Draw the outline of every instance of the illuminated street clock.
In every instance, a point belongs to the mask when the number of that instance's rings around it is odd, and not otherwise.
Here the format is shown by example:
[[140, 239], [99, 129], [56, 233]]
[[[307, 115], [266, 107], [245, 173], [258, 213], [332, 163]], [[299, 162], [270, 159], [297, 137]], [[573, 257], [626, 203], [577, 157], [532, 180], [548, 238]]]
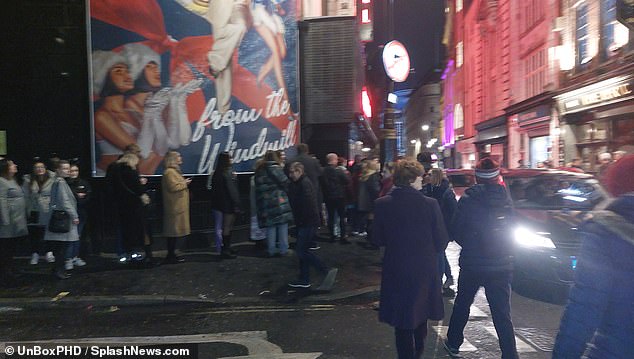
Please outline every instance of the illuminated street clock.
[[408, 53], [404, 45], [400, 41], [394, 40], [387, 43], [384, 47], [382, 57], [385, 70], [389, 78], [396, 82], [404, 82], [408, 77], [410, 70], [410, 61]]

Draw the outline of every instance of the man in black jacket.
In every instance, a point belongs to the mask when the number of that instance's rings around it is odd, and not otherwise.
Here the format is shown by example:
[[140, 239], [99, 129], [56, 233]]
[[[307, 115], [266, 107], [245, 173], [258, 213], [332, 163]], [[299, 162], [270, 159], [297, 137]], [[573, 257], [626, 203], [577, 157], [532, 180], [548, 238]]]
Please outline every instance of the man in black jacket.
[[299, 259], [300, 269], [299, 280], [289, 283], [289, 287], [300, 288], [310, 288], [310, 265], [314, 266], [317, 270], [326, 275], [324, 280], [318, 289], [328, 291], [332, 288], [337, 272], [337, 268], [328, 269], [325, 265], [313, 252], [309, 251], [310, 240], [312, 239], [320, 222], [319, 213], [316, 196], [311, 182], [304, 174], [304, 166], [298, 162], [294, 162], [289, 167], [289, 174], [292, 181], [289, 186], [288, 196], [293, 211], [293, 215], [297, 229], [297, 235], [296, 252]]
[[460, 268], [458, 283], [458, 292], [454, 305], [444, 346], [448, 353], [453, 357], [459, 357], [459, 348], [464, 340], [463, 330], [468, 321], [470, 308], [480, 287], [484, 287], [491, 311], [494, 325], [498, 336], [503, 359], [517, 359], [518, 355], [510, 312], [510, 297], [512, 273], [512, 240], [511, 231], [513, 219], [512, 203], [504, 186], [499, 183], [499, 164], [490, 158], [483, 158], [478, 164], [475, 171], [477, 184], [468, 189], [461, 198], [451, 226], [454, 240], [462, 247], [459, 260]]
[[334, 242], [336, 238], [335, 233], [335, 220], [336, 214], [339, 218], [340, 236], [341, 244], [349, 244], [346, 233], [345, 216], [345, 208], [346, 204], [345, 197], [346, 188], [349, 183], [349, 179], [342, 169], [337, 168], [338, 160], [338, 155], [334, 153], [330, 153], [326, 156], [329, 165], [324, 168], [322, 178], [322, 186], [324, 195], [324, 199], [328, 214], [328, 224], [331, 241]]

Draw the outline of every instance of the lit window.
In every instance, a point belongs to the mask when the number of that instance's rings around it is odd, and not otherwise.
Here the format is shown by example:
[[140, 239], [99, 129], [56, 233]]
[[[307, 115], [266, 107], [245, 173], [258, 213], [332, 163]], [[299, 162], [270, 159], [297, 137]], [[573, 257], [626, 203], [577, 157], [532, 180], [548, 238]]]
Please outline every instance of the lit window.
[[456, 129], [463, 128], [464, 126], [464, 117], [463, 110], [461, 104], [456, 104], [454, 108], [454, 128]]
[[589, 62], [592, 58], [589, 51], [589, 36], [588, 13], [588, 5], [584, 3], [578, 6], [576, 10], [576, 32], [577, 54], [577, 60], [578, 64], [583, 65]]
[[365, 23], [370, 23], [369, 13], [369, 9], [363, 9], [362, 12], [362, 23], [367, 24]]
[[456, 67], [458, 68], [462, 66], [463, 62], [463, 42], [459, 42], [456, 46]]
[[601, 3], [601, 37], [603, 49], [602, 50], [602, 55], [603, 59], [609, 58], [614, 52], [616, 50], [629, 42], [629, 29], [617, 21], [616, 16], [616, 0], [603, 0]]
[[456, 0], [456, 13], [461, 11], [463, 7], [463, 1], [461, 0]]

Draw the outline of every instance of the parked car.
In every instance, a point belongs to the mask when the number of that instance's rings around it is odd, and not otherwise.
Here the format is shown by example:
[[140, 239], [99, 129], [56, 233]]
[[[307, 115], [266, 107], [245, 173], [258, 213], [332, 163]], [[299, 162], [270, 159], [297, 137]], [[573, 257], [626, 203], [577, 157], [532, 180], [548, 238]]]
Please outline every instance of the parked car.
[[[502, 169], [502, 179], [513, 201], [517, 216], [517, 224], [513, 231], [513, 239], [516, 245], [515, 260], [514, 287], [524, 287], [529, 285], [548, 290], [551, 300], [558, 300], [566, 296], [574, 278], [574, 273], [581, 244], [577, 228], [587, 212], [600, 206], [609, 197], [592, 175], [568, 171], [543, 169]], [[450, 181], [463, 192], [465, 184], [476, 178], [472, 170], [446, 171]]]

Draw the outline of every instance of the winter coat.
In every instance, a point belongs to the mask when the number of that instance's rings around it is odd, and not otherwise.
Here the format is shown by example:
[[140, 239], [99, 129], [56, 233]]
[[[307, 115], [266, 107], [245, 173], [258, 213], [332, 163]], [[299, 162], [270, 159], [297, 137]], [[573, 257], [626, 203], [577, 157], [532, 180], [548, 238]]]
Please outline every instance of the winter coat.
[[312, 183], [304, 174], [298, 180], [290, 183], [288, 193], [296, 226], [301, 227], [318, 227], [320, 223], [320, 217], [317, 199]]
[[330, 165], [324, 168], [322, 178], [322, 187], [325, 201], [331, 201], [344, 200], [346, 196], [346, 189], [350, 182], [345, 172], [338, 168]]
[[[78, 219], [77, 204], [73, 193], [64, 178], [56, 177], [51, 189], [51, 196], [49, 210], [44, 216], [45, 222], [47, 225], [50, 220], [51, 211], [55, 209], [66, 211], [69, 215], [71, 221]], [[49, 241], [58, 241], [67, 242], [78, 241], [79, 239], [77, 224], [71, 223], [70, 231], [66, 233], [53, 233], [48, 230], [48, 224], [45, 228], [44, 240]]]
[[38, 185], [37, 180], [28, 175], [23, 176], [23, 190], [26, 196], [27, 216], [32, 212], [36, 212], [38, 217], [37, 225], [44, 226], [48, 224], [45, 220], [49, 210], [51, 190], [54, 180], [56, 176], [54, 172], [48, 171], [49, 178], [40, 186]]
[[301, 154], [288, 161], [287, 159], [286, 165], [284, 169], [286, 174], [288, 175], [288, 169], [290, 168], [290, 164], [297, 162], [301, 163], [304, 167], [304, 174], [308, 177], [312, 184], [314, 189], [319, 190], [320, 178], [323, 173], [323, 169], [317, 159], [309, 155], [305, 154]]
[[146, 233], [145, 227], [146, 219], [146, 212], [141, 197], [145, 193], [145, 189], [139, 180], [139, 172], [128, 165], [124, 163], [117, 163], [111, 170], [113, 191], [116, 199], [117, 210], [119, 217], [124, 246], [128, 250], [139, 248], [143, 246]]
[[376, 200], [374, 221], [371, 241], [380, 246], [385, 246], [381, 287], [379, 317], [381, 321], [400, 329], [413, 329], [429, 320], [441, 320], [444, 316], [444, 308], [441, 289], [440, 275], [438, 271], [438, 254], [444, 251], [449, 241], [438, 203], [434, 199], [426, 197], [414, 188], [407, 186], [396, 186], [389, 194]]
[[[79, 209], [85, 209], [91, 199], [91, 195], [92, 191], [90, 184], [85, 180], [78, 177], [73, 179], [69, 178], [65, 178], [75, 196], [77, 203]], [[86, 195], [82, 198], [79, 198], [79, 193], [83, 193]]]
[[434, 198], [439, 204], [447, 230], [449, 233], [452, 220], [457, 208], [457, 202], [455, 194], [451, 185], [447, 179], [443, 179], [438, 187], [428, 184], [423, 187], [422, 191], [426, 196]]
[[189, 189], [186, 180], [178, 170], [173, 168], [167, 168], [163, 174], [161, 182], [161, 187], [163, 203], [163, 235], [167, 237], [183, 237], [191, 234], [190, 225]]
[[219, 171], [215, 171], [212, 176], [211, 183], [211, 208], [224, 213], [236, 213], [240, 212], [240, 199], [237, 184], [237, 180], [234, 176], [231, 169], [229, 169], [223, 172]]
[[357, 204], [357, 210], [364, 212], [372, 212], [374, 208], [374, 201], [378, 198], [380, 190], [380, 174], [377, 172], [370, 175], [365, 181], [362, 179], [359, 180], [359, 186]]
[[283, 169], [275, 161], [268, 161], [256, 170], [254, 177], [257, 214], [258, 222], [260, 228], [265, 228], [287, 223], [293, 220], [292, 210], [288, 198], [287, 192], [289, 181], [288, 177], [284, 174]]
[[512, 233], [514, 217], [512, 203], [505, 187], [498, 184], [476, 184], [465, 191], [459, 202], [450, 227], [452, 231], [452, 238], [462, 247], [459, 262], [461, 270], [508, 272], [512, 271], [512, 260], [513, 250]]
[[14, 238], [27, 235], [26, 213], [26, 201], [23, 189], [19, 186], [15, 180], [8, 180], [4, 177], [0, 177], [0, 238]]
[[[585, 351], [585, 358], [617, 359], [634, 357], [634, 261], [634, 191], [620, 197], [608, 206], [607, 210], [596, 213], [579, 228], [583, 240], [575, 274], [575, 283], [570, 293], [569, 300], [562, 318], [553, 353], [553, 358], [580, 358]], [[610, 221], [605, 221], [605, 214], [613, 216], [614, 213], [620, 216], [618, 226]]]

